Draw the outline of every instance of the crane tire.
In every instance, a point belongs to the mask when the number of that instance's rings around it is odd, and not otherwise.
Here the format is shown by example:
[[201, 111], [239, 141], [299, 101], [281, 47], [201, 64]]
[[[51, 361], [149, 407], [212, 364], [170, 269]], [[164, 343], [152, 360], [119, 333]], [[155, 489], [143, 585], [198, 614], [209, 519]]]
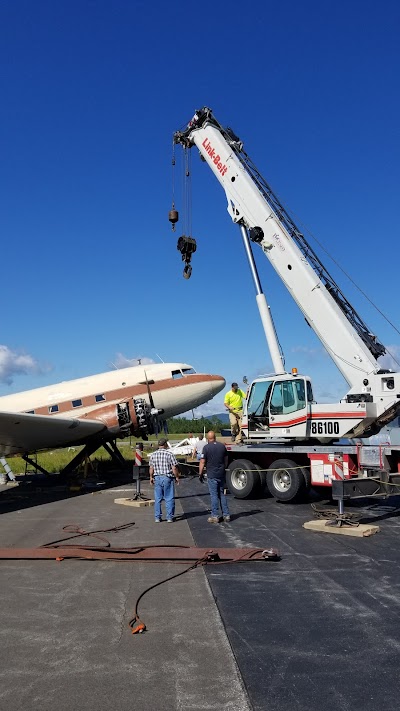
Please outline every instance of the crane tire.
[[299, 466], [297, 462], [289, 459], [278, 459], [271, 463], [266, 474], [267, 486], [271, 494], [275, 499], [285, 502], [297, 500], [303, 496], [310, 487], [310, 474], [307, 469]]
[[236, 498], [243, 499], [259, 494], [264, 483], [264, 478], [262, 470], [257, 464], [245, 459], [238, 459], [232, 461], [229, 465], [226, 471], [226, 483], [230, 493]]

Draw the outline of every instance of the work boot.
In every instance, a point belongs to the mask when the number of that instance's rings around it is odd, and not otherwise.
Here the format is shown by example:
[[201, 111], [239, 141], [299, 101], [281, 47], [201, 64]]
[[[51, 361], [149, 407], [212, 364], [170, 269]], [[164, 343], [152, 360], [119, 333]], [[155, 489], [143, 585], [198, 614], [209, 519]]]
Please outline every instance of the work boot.
[[219, 517], [211, 516], [206, 520], [210, 523], [217, 524], [219, 524], [220, 520]]

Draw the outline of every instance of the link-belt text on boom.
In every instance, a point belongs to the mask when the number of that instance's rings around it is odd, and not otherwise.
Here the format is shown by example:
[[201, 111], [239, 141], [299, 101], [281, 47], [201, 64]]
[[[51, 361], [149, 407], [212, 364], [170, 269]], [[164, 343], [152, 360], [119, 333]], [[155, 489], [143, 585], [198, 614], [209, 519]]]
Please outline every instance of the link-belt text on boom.
[[202, 144], [206, 151], [223, 177], [227, 171], [227, 166], [223, 163], [222, 163], [220, 155], [216, 153], [215, 149], [211, 145], [208, 139], [206, 137]]

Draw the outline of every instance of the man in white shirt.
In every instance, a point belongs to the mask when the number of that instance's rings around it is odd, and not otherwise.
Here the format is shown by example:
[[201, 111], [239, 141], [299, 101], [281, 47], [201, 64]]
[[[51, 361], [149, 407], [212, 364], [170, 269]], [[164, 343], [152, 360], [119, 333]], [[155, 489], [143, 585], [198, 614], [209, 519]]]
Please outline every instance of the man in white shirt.
[[193, 449], [192, 456], [194, 458], [196, 457], [197, 461], [200, 461], [202, 455], [203, 449], [207, 442], [206, 441], [203, 436], [203, 435], [200, 434], [195, 445]]

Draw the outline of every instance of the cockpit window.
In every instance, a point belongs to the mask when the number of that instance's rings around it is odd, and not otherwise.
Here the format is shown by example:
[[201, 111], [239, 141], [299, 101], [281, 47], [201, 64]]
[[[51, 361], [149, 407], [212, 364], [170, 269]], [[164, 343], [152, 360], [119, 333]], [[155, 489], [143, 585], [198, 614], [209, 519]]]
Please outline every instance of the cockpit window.
[[172, 378], [174, 379], [178, 379], [186, 376], [192, 374], [196, 374], [196, 371], [192, 368], [183, 368], [182, 370], [178, 370], [172, 371]]
[[172, 371], [172, 378], [174, 379], [178, 379], [183, 377], [183, 375], [181, 371], [179, 370], [174, 370], [176, 371]]

